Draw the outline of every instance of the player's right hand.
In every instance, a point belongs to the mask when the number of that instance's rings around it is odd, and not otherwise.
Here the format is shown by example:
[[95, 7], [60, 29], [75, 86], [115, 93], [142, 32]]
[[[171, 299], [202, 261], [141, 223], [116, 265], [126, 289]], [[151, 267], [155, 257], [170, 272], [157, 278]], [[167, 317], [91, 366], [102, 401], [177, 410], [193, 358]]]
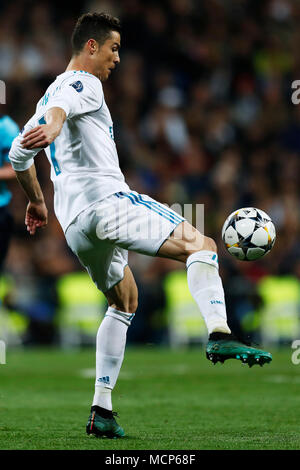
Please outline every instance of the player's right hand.
[[46, 226], [48, 222], [48, 211], [46, 206], [44, 202], [40, 203], [35, 203], [29, 202], [27, 206], [25, 218], [25, 224], [27, 228], [27, 231], [29, 231], [30, 235], [34, 235], [37, 228], [42, 228]]

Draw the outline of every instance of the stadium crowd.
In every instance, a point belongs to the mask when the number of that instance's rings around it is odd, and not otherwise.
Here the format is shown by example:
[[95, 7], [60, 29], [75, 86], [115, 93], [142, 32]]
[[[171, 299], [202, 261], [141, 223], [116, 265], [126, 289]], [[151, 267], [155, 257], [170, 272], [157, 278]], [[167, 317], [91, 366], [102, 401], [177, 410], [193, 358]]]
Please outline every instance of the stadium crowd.
[[[22, 127], [35, 110], [35, 105], [53, 79], [64, 71], [70, 57], [70, 36], [77, 17], [88, 11], [106, 11], [122, 20], [121, 64], [104, 85], [105, 95], [114, 123], [114, 133], [121, 166], [130, 187], [169, 205], [204, 204], [205, 234], [216, 239], [219, 247], [220, 266], [227, 299], [229, 321], [238, 331], [245, 297], [255, 310], [260, 301], [256, 285], [265, 276], [292, 276], [300, 280], [300, 180], [300, 106], [292, 103], [292, 81], [300, 79], [299, 34], [300, 4], [291, 0], [164, 0], [143, 2], [138, 0], [73, 2], [72, 8], [60, 1], [0, 1], [0, 79], [6, 82], [7, 103], [3, 109]], [[34, 324], [52, 324], [57, 304], [56, 281], [62, 275], [82, 269], [68, 248], [61, 229], [53, 213], [53, 190], [49, 175], [50, 167], [44, 154], [35, 158], [39, 178], [50, 214], [48, 227], [32, 237], [26, 232], [24, 222], [26, 199], [15, 180], [8, 185], [13, 194], [10, 206], [16, 226], [4, 270], [16, 281], [18, 293], [6, 299], [7, 306], [18, 302]], [[273, 219], [277, 232], [277, 240], [271, 254], [257, 262], [239, 262], [226, 253], [221, 240], [221, 228], [227, 216], [234, 210], [244, 206], [253, 206], [265, 210]], [[157, 319], [153, 320], [153, 312], [163, 311], [166, 300], [162, 281], [171, 271], [184, 268], [181, 264], [172, 261], [130, 254], [130, 263], [140, 288], [139, 309], [129, 335], [129, 340], [160, 342], [166, 337], [164, 328], [157, 329]]]

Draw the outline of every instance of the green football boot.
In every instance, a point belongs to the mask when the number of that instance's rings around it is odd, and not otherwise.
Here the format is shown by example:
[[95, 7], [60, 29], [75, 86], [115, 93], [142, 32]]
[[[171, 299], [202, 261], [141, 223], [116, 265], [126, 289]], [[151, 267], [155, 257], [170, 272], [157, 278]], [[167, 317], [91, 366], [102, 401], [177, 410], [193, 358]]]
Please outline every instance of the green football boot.
[[119, 438], [124, 437], [125, 433], [123, 429], [119, 426], [114, 417], [118, 416], [117, 413], [104, 410], [97, 406], [92, 406], [90, 415], [86, 427], [86, 431], [88, 435], [94, 435], [97, 437]]
[[245, 344], [237, 339], [233, 334], [217, 333], [210, 334], [206, 349], [206, 357], [215, 364], [219, 361], [222, 363], [228, 359], [237, 359], [242, 361], [242, 363], [247, 364], [251, 367], [256, 364], [261, 366], [272, 361], [272, 355], [268, 352], [264, 351]]

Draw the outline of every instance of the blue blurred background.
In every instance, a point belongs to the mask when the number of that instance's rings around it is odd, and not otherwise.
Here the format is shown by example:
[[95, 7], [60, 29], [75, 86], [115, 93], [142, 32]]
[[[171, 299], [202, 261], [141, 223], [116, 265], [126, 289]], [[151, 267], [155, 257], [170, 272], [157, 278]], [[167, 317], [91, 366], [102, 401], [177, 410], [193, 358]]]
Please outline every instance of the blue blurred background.
[[[104, 11], [119, 17], [123, 24], [121, 63], [103, 88], [114, 123], [114, 131], [121, 167], [131, 188], [168, 204], [204, 204], [205, 234], [216, 239], [219, 247], [220, 269], [224, 284], [229, 322], [235, 332], [250, 336], [256, 341], [280, 345], [299, 337], [300, 265], [299, 219], [300, 106], [292, 104], [292, 82], [300, 78], [300, 4], [291, 0], [164, 0], [143, 2], [138, 0], [75, 2], [17, 0], [13, 3], [1, 0], [0, 5], [0, 79], [6, 83], [7, 105], [1, 105], [1, 112], [10, 115], [21, 128], [35, 111], [36, 103], [56, 76], [64, 71], [70, 58], [70, 37], [78, 15], [90, 11]], [[14, 217], [14, 231], [1, 280], [0, 338], [12, 345], [52, 344], [67, 347], [94, 344], [97, 327], [106, 308], [105, 299], [96, 289], [68, 248], [62, 231], [53, 213], [53, 192], [48, 161], [43, 152], [35, 160], [39, 178], [50, 214], [48, 227], [31, 238], [25, 230], [24, 219], [27, 200], [15, 180], [8, 183], [13, 196], [9, 207]], [[200, 343], [206, 340], [206, 330], [196, 305], [188, 290], [184, 265], [173, 261], [153, 258], [130, 253], [130, 263], [139, 288], [139, 308], [127, 336], [130, 343], [178, 345]], [[271, 253], [257, 262], [239, 262], [226, 253], [221, 240], [221, 228], [228, 214], [244, 205], [262, 208], [271, 216], [277, 231], [277, 240]]]

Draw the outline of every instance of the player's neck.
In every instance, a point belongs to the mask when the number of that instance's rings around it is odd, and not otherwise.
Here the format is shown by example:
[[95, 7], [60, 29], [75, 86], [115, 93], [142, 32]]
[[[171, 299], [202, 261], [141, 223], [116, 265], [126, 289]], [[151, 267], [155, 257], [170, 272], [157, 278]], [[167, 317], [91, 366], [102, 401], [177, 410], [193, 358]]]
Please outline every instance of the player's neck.
[[85, 60], [79, 56], [79, 57], [72, 57], [66, 69], [66, 71], [76, 70], [80, 71], [84, 71], [89, 73], [94, 74], [94, 73], [90, 64]]

